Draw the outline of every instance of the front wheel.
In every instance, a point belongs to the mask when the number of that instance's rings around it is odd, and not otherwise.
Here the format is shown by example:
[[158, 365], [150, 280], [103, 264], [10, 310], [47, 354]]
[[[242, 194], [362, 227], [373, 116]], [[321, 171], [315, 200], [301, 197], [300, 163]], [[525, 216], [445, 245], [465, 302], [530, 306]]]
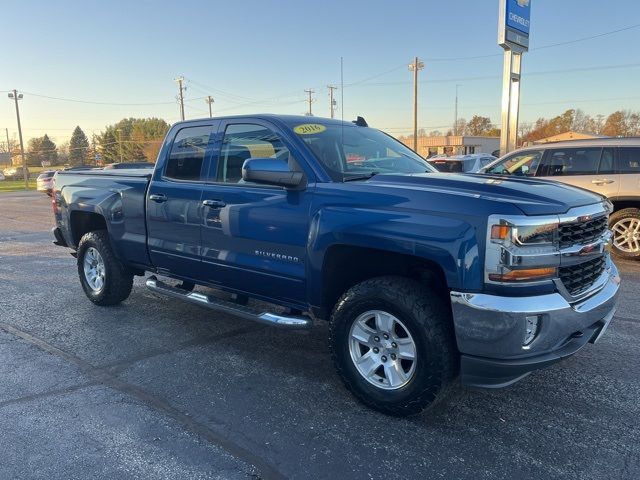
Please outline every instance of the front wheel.
[[613, 253], [622, 258], [632, 259], [636, 259], [640, 258], [640, 209], [634, 208], [626, 208], [613, 213], [610, 217], [609, 222], [610, 227], [613, 233]]
[[332, 314], [330, 328], [330, 345], [335, 366], [347, 388], [362, 402], [372, 408], [387, 414], [405, 416], [419, 413], [434, 402], [457, 373], [457, 356], [449, 311], [444, 301], [419, 283], [400, 277], [380, 277], [365, 281], [353, 287], [340, 298]]
[[104, 229], [87, 233], [80, 240], [77, 252], [77, 264], [79, 277], [84, 291], [88, 298], [94, 303], [101, 306], [115, 305], [125, 300], [131, 292], [133, 283], [133, 274], [115, 257], [108, 234]]

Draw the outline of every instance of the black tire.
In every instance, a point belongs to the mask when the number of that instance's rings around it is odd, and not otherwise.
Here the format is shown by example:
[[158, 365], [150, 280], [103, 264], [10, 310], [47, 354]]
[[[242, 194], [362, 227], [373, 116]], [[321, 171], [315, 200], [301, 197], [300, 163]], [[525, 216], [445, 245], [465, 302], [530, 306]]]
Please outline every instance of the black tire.
[[[415, 281], [401, 277], [377, 277], [363, 282], [351, 288], [339, 300], [334, 308], [330, 322], [330, 348], [335, 366], [346, 387], [364, 404], [383, 413], [398, 416], [406, 416], [420, 413], [427, 407], [435, 405], [437, 400], [444, 395], [458, 371], [458, 354], [455, 343], [450, 311], [445, 301], [434, 292]], [[374, 385], [358, 372], [350, 353], [349, 338], [352, 324], [362, 314], [371, 310], [380, 310], [390, 313], [402, 322], [414, 339], [416, 355], [415, 370], [407, 384], [395, 390], [386, 390]]]
[[[107, 231], [103, 230], [98, 230], [87, 233], [81, 238], [77, 251], [77, 265], [80, 281], [85, 294], [94, 304], [102, 306], [116, 305], [127, 299], [131, 292], [133, 283], [133, 273], [117, 259], [112, 249]], [[98, 251], [104, 263], [104, 284], [100, 290], [96, 291], [89, 284], [84, 271], [84, 259], [89, 248], [93, 248]]]
[[[640, 221], [640, 209], [636, 208], [627, 208], [615, 212], [610, 216], [609, 223], [609, 227], [612, 228], [619, 222], [627, 220], [635, 220]], [[617, 247], [614, 242], [612, 252], [618, 257], [626, 259], [640, 259], [640, 249], [633, 251], [626, 251]], [[640, 244], [640, 234], [637, 234], [636, 238], [638, 243]], [[614, 230], [614, 239], [620, 234]], [[629, 244], [626, 244], [626, 248], [630, 248]]]

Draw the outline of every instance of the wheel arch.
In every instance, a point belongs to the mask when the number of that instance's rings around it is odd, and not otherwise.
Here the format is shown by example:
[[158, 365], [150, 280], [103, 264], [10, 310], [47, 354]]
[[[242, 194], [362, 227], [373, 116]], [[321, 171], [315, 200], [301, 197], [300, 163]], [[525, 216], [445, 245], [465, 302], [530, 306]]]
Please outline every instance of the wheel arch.
[[94, 211], [74, 210], [70, 212], [70, 227], [73, 244], [77, 247], [83, 235], [92, 231], [101, 230], [108, 230], [108, 225], [104, 216], [101, 214]]
[[439, 293], [448, 295], [449, 287], [445, 273], [441, 266], [436, 262], [427, 258], [387, 250], [343, 244], [335, 244], [328, 248], [325, 254], [321, 274], [321, 280], [319, 300], [320, 306], [316, 313], [320, 318], [328, 318], [333, 307], [342, 294], [355, 285], [369, 279], [384, 276], [398, 276], [412, 279], [435, 290]]
[[609, 199], [612, 203], [614, 207], [613, 213], [625, 209], [629, 208], [633, 208], [640, 209], [640, 197], [614, 197]]

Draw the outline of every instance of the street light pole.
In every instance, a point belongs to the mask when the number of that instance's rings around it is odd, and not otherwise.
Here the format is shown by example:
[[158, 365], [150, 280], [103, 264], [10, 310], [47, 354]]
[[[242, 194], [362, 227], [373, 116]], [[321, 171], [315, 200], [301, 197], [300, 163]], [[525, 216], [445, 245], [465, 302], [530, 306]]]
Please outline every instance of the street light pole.
[[424, 63], [419, 60], [418, 57], [415, 57], [413, 62], [408, 66], [409, 70], [413, 71], [413, 85], [414, 89], [413, 108], [413, 148], [417, 153], [418, 145], [417, 139], [418, 121], [418, 115], [417, 111], [418, 107], [418, 71], [424, 68]]
[[18, 100], [21, 100], [23, 98], [23, 94], [19, 93], [15, 89], [7, 95], [8, 97], [14, 99], [16, 112], [21, 154], [23, 170], [23, 174], [25, 183], [25, 189], [28, 189], [28, 174], [26, 162], [26, 158], [24, 152], [23, 136], [22, 136], [20, 116], [19, 109]]

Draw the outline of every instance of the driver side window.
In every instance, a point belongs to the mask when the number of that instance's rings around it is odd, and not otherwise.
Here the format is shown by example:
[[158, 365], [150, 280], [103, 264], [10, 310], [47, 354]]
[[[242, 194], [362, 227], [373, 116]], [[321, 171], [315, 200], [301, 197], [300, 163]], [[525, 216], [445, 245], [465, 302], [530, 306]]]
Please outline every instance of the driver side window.
[[244, 161], [253, 158], [278, 158], [287, 163], [289, 159], [289, 151], [278, 135], [268, 128], [258, 124], [233, 124], [227, 126], [218, 162], [217, 181], [225, 183], [243, 183], [242, 176], [242, 168]]
[[487, 171], [487, 173], [494, 174], [501, 174], [521, 176], [534, 176], [536, 173], [542, 157], [542, 151], [535, 150], [517, 153], [503, 160]]

